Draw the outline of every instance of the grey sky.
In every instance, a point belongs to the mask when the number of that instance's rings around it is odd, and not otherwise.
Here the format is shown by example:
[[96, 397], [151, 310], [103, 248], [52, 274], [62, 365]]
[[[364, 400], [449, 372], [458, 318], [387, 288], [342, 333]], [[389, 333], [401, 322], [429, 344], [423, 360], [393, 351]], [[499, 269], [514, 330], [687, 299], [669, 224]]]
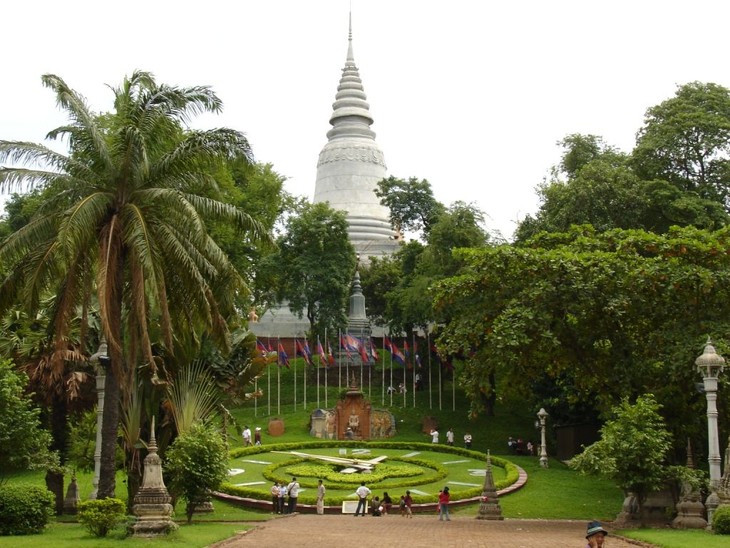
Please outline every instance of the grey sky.
[[[352, 0], [354, 53], [375, 121], [373, 127], [392, 176], [428, 178], [441, 202], [474, 201], [489, 217], [488, 226], [510, 237], [516, 221], [537, 208], [535, 188], [560, 156], [555, 143], [568, 133], [595, 133], [626, 152], [631, 149], [647, 108], [673, 95], [677, 85], [696, 80], [730, 85], [727, 67], [727, 25], [730, 2], [702, 0], [680, 2], [647, 0], [490, 2], [474, 0]], [[258, 161], [273, 163], [275, 170], [288, 178], [287, 190], [312, 198], [318, 153], [326, 141], [328, 121], [347, 47], [349, 0], [129, 1], [119, 3], [85, 0], [28, 0], [3, 4], [0, 44], [4, 59], [0, 95], [0, 138], [41, 142], [46, 132], [64, 121], [39, 77], [46, 72], [60, 75], [98, 110], [109, 110], [111, 94], [104, 84], [117, 85], [124, 75], [137, 68], [153, 72], [161, 82], [178, 85], [210, 84], [226, 106], [222, 115], [197, 120], [197, 127], [229, 126], [247, 133]]]

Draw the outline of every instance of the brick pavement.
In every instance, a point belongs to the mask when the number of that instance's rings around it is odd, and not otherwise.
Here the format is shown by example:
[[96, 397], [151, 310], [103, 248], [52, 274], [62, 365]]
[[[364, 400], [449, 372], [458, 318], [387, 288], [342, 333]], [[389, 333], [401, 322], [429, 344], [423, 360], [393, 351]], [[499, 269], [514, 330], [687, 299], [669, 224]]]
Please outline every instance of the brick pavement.
[[[440, 522], [436, 516], [417, 515], [410, 519], [394, 515], [375, 518], [370, 516], [358, 517], [351, 515], [296, 515], [277, 517], [262, 523], [257, 523], [253, 529], [237, 537], [217, 544], [214, 548], [242, 548], [252, 546], [263, 548], [300, 547], [313, 546], [317, 548], [340, 548], [348, 546], [364, 546], [382, 548], [396, 547], [403, 548], [483, 548], [584, 548], [586, 544], [584, 538], [587, 521], [514, 520], [492, 521], [478, 520], [472, 517], [452, 517], [451, 521]], [[609, 535], [605, 548], [636, 548], [638, 543]]]

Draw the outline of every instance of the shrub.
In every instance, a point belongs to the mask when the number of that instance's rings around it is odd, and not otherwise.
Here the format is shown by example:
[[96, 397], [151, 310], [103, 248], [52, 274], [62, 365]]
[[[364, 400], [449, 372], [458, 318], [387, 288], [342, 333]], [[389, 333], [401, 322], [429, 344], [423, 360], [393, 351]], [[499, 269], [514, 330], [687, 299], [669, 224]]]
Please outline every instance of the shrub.
[[714, 532], [718, 534], [730, 535], [730, 506], [722, 506], [717, 508], [713, 514], [712, 527]]
[[209, 499], [210, 492], [218, 488], [228, 474], [227, 452], [222, 435], [212, 427], [198, 422], [177, 438], [167, 452], [167, 471], [171, 479], [171, 492], [182, 497], [187, 501], [186, 512], [188, 523], [190, 523], [196, 506]]
[[82, 501], [78, 505], [78, 520], [94, 535], [98, 537], [105, 537], [109, 531], [113, 529], [125, 520], [126, 510], [124, 502], [115, 498], [105, 498], [107, 499]]
[[42, 532], [52, 516], [54, 503], [53, 495], [45, 489], [37, 486], [13, 486], [9, 485], [0, 488], [0, 535], [15, 535], [36, 534]]

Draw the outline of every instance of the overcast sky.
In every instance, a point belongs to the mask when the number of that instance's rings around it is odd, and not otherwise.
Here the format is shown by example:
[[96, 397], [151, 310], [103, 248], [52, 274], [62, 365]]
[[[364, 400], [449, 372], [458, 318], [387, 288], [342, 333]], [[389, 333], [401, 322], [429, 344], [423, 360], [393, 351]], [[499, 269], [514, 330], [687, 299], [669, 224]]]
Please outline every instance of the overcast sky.
[[[678, 85], [697, 80], [730, 86], [728, 70], [730, 1], [572, 0], [490, 2], [482, 0], [352, 0], [354, 54], [370, 105], [377, 142], [383, 150], [390, 176], [428, 178], [438, 199], [447, 204], [460, 200], [477, 204], [488, 216], [488, 227], [510, 237], [517, 221], [538, 208], [535, 188], [561, 156], [556, 142], [569, 133], [594, 133], [624, 151], [630, 151], [646, 109], [672, 96]], [[246, 132], [258, 161], [270, 163], [287, 179], [287, 191], [312, 198], [318, 154], [326, 141], [329, 117], [347, 50], [349, 0], [203, 0], [125, 0], [121, 2], [82, 0], [22, 0], [2, 4], [0, 40], [3, 62], [0, 83], [0, 139], [41, 142], [48, 131], [64, 122], [50, 91], [40, 86], [43, 73], [56, 73], [86, 97], [95, 110], [110, 110], [112, 94], [104, 84], [115, 85], [137, 68], [153, 72], [160, 82], [176, 85], [211, 85], [225, 103], [222, 115], [197, 119], [197, 127], [227, 126]]]

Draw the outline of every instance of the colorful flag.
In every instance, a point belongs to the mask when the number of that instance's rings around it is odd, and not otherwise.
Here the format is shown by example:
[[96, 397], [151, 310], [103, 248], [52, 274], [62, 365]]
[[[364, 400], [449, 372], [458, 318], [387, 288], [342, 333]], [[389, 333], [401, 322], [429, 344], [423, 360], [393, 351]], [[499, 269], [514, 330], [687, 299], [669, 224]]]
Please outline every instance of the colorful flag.
[[346, 343], [345, 338], [344, 336], [340, 336], [340, 348], [344, 349], [345, 352], [349, 360], [351, 360], [352, 356], [350, 351]]
[[378, 354], [376, 345], [375, 344], [373, 339], [371, 337], [370, 342], [370, 349], [371, 357], [372, 357], [374, 361], [378, 361], [380, 359]]
[[409, 358], [410, 356], [410, 349], [407, 340], [404, 340], [404, 353], [406, 358]]
[[266, 354], [268, 351], [266, 347], [260, 340], [256, 339], [256, 347], [258, 351], [262, 354], [262, 356]]
[[398, 362], [402, 367], [406, 362], [405, 357], [401, 351], [398, 348], [396, 344], [391, 342], [391, 354], [394, 360]]
[[370, 361], [367, 353], [364, 341], [359, 339], [356, 339], [357, 341], [359, 353], [361, 359], [363, 363], [367, 363]]
[[328, 341], [327, 346], [327, 356], [329, 365], [332, 366], [336, 365], [336, 361], [333, 354], [332, 349]]
[[313, 365], [312, 357], [312, 353], [307, 340], [305, 339], [303, 346], [304, 351], [306, 356], [307, 356], [307, 362], [309, 365]]
[[383, 346], [386, 351], [387, 349], [390, 353], [392, 350], [392, 343], [389, 338], [385, 337], [384, 340]]
[[307, 353], [302, 345], [299, 340], [295, 339], [295, 352], [297, 356], [301, 356], [307, 364], [311, 365], [311, 361], [310, 358], [309, 353]]
[[319, 357], [321, 364], [325, 367], [327, 367], [328, 363], [327, 357], [319, 339], [318, 337], [317, 344], [317, 353]]
[[290, 365], [288, 357], [288, 356], [284, 349], [283, 345], [280, 342], [278, 345], [278, 362], [279, 366], [284, 365], [286, 365], [289, 369]]

